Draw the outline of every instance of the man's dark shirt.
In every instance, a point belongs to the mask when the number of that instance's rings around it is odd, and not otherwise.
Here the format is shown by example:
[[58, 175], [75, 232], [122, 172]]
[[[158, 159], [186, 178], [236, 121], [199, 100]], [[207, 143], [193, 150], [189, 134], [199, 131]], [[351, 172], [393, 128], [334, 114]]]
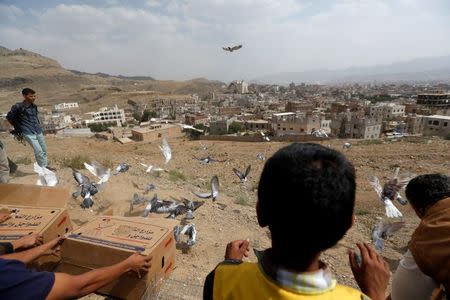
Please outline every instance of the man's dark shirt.
[[20, 102], [22, 103], [17, 103], [13, 105], [7, 115], [7, 120], [14, 124], [15, 129], [20, 131], [24, 134], [39, 134], [43, 132], [38, 118], [38, 110], [36, 105], [24, 102]]
[[14, 300], [18, 299], [25, 300], [42, 300], [46, 299], [54, 284], [55, 278], [54, 273], [48, 272], [39, 272], [27, 269], [23, 262], [16, 260], [0, 259], [0, 299], [5, 300]]

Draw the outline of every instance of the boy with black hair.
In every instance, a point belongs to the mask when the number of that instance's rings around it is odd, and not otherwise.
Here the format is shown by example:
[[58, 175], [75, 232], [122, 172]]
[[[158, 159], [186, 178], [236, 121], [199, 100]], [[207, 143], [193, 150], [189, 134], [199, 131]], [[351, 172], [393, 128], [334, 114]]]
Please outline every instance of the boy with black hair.
[[447, 299], [450, 299], [450, 177], [442, 174], [424, 174], [416, 177], [409, 182], [405, 190], [406, 197], [415, 211], [421, 222], [414, 232], [409, 243], [408, 250], [401, 261], [393, 277], [391, 299], [418, 299], [429, 298], [434, 287], [442, 284], [447, 294]]
[[[338, 285], [326, 265], [319, 258], [321, 253], [336, 244], [352, 225], [356, 186], [354, 168], [344, 155], [334, 150], [315, 144], [294, 143], [277, 151], [265, 164], [260, 180], [258, 189], [257, 216], [260, 226], [264, 227], [268, 226], [271, 233], [272, 247], [261, 254], [257, 264], [242, 262], [242, 258], [248, 255], [249, 245], [248, 241], [235, 241], [228, 244], [224, 262], [218, 265], [216, 269], [207, 276], [204, 289], [204, 299], [368, 299], [364, 294], [349, 287]], [[349, 254], [350, 262], [356, 280], [364, 293], [373, 299], [384, 299], [389, 277], [389, 267], [369, 244], [358, 244], [362, 258], [362, 265], [356, 264], [354, 252]]]
[[[48, 167], [47, 152], [46, 146], [43, 134], [43, 131], [38, 118], [38, 111], [37, 107], [34, 103], [36, 99], [36, 92], [29, 88], [24, 88], [22, 93], [24, 100], [12, 106], [7, 115], [7, 119], [14, 128], [14, 134], [19, 141], [23, 139], [29, 143], [33, 148], [36, 161], [40, 167]], [[52, 167], [48, 169], [54, 170]]]

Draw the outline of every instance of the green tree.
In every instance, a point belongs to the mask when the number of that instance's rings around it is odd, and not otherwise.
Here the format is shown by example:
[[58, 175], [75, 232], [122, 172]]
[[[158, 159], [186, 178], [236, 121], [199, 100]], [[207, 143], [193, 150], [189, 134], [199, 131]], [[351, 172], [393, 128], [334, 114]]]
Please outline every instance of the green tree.
[[228, 132], [229, 134], [233, 134], [238, 132], [242, 132], [245, 131], [245, 125], [241, 122], [232, 122], [229, 127]]
[[138, 112], [134, 112], [133, 114], [133, 118], [138, 121], [140, 121], [142, 119], [142, 115]]
[[107, 131], [109, 126], [112, 124], [89, 124], [88, 126], [91, 130], [93, 132], [100, 132]]
[[140, 121], [142, 122], [146, 122], [150, 120], [152, 118], [158, 117], [157, 116], [156, 112], [152, 111], [145, 109], [147, 110], [144, 110], [143, 114]]
[[203, 133], [193, 130], [190, 131], [190, 137], [193, 139], [198, 139], [200, 135], [204, 134], [206, 131], [207, 127], [203, 124], [197, 124], [193, 126], [193, 127], [197, 129], [203, 130]]

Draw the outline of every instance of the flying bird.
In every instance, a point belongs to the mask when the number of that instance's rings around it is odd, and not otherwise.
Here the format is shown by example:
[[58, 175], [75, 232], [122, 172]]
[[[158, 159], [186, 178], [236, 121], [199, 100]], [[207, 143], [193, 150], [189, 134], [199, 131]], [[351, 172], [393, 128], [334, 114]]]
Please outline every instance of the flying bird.
[[251, 165], [248, 165], [245, 171], [245, 173], [243, 173], [237, 169], [235, 168], [233, 168], [233, 172], [239, 177], [241, 183], [243, 183], [247, 181], [247, 177], [251, 169]]
[[352, 146], [352, 144], [348, 142], [345, 142], [343, 145], [343, 149], [350, 149]]
[[408, 201], [402, 198], [399, 192], [403, 187], [407, 185], [412, 176], [408, 176], [400, 178], [398, 176], [398, 169], [395, 169], [394, 177], [386, 182], [382, 188], [378, 177], [372, 175], [368, 177], [369, 182], [377, 193], [378, 197], [385, 205], [386, 214], [389, 218], [402, 217], [401, 212], [394, 206], [393, 201], [396, 200], [402, 205], [406, 205]]
[[217, 160], [213, 158], [209, 155], [203, 158], [198, 158], [194, 156], [194, 158], [198, 160], [203, 164], [208, 164], [214, 162], [224, 162], [227, 160]]
[[181, 241], [180, 236], [183, 235], [187, 235], [188, 237], [187, 243], [186, 241], [187, 246], [192, 247], [196, 242], [196, 237], [197, 231], [195, 225], [196, 224], [190, 223], [183, 226], [175, 226], [174, 231], [174, 235], [175, 241], [176, 241], [178, 245]]
[[125, 163], [120, 163], [116, 168], [115, 173], [114, 171], [113, 175], [116, 175], [120, 173], [124, 173], [129, 170], [129, 165]]
[[238, 46], [228, 47], [222, 47], [222, 49], [226, 51], [233, 52], [233, 51], [238, 50], [242, 48], [242, 45], [236, 45]]
[[260, 153], [257, 154], [257, 159], [261, 160], [262, 161], [266, 160], [265, 159], [265, 158], [264, 154]]
[[162, 143], [159, 147], [162, 152], [163, 155], [165, 159], [165, 164], [166, 164], [171, 160], [172, 156], [171, 148], [170, 147], [166, 139], [164, 138], [163, 137]]
[[156, 172], [167, 171], [167, 170], [162, 168], [153, 166], [154, 165], [148, 165], [143, 163], [139, 163], [145, 168], [146, 168], [146, 173]]
[[212, 177], [211, 182], [211, 192], [205, 193], [201, 193], [193, 192], [196, 196], [200, 198], [207, 199], [212, 198], [213, 202], [214, 201], [218, 198], [219, 194], [219, 181], [217, 176], [216, 175]]
[[150, 184], [147, 185], [144, 190], [144, 194], [147, 194], [151, 191], [157, 188], [156, 187], [155, 185], [150, 183]]
[[183, 130], [187, 129], [199, 132], [199, 133], [203, 133], [205, 131], [203, 130], [196, 128], [193, 126], [185, 124], [178, 124]]
[[263, 140], [269, 142], [270, 140], [270, 138], [268, 136], [267, 137], [263, 131], [260, 131], [261, 137], [262, 135]]
[[391, 223], [380, 220], [375, 226], [373, 229], [372, 234], [372, 238], [374, 245], [374, 246], [377, 251], [381, 251], [382, 250], [384, 245], [384, 241], [395, 233], [403, 227], [405, 223], [403, 222], [393, 222]]
[[320, 129], [313, 131], [311, 134], [312, 136], [322, 138], [328, 138], [328, 134], [322, 129]]
[[107, 169], [99, 163], [95, 161], [92, 161], [91, 164], [84, 163], [85, 168], [92, 174], [98, 178], [99, 178], [98, 184], [106, 183], [109, 179], [111, 174], [111, 170], [109, 168]]
[[38, 179], [36, 182], [37, 185], [44, 186], [56, 186], [58, 183], [58, 179], [55, 173], [52, 171], [44, 167], [39, 166], [35, 161], [34, 166], [33, 164], [34, 170], [38, 175]]

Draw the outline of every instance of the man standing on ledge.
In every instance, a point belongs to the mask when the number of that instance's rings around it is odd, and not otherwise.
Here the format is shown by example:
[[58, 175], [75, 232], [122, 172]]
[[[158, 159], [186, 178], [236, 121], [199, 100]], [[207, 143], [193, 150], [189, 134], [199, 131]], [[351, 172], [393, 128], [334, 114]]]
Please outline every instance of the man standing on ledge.
[[14, 128], [16, 138], [20, 140], [22, 138], [28, 142], [33, 148], [36, 161], [39, 166], [54, 170], [54, 169], [48, 167], [47, 153], [46, 146], [43, 134], [43, 131], [38, 118], [38, 111], [37, 107], [34, 103], [36, 99], [36, 92], [29, 88], [22, 89], [22, 93], [24, 100], [13, 105], [7, 115], [7, 119]]

